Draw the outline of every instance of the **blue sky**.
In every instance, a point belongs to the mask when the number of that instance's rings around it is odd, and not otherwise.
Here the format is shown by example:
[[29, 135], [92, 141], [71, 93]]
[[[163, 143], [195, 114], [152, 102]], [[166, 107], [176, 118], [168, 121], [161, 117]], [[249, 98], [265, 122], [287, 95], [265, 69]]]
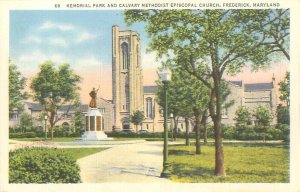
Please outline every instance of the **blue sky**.
[[[122, 31], [128, 29], [140, 32], [141, 42], [141, 50], [144, 73], [147, 73], [147, 69], [151, 71], [155, 76], [155, 70], [158, 64], [155, 60], [155, 53], [146, 53], [146, 47], [149, 40], [144, 30], [144, 24], [140, 23], [130, 26], [126, 26], [121, 10], [114, 11], [10, 11], [10, 57], [13, 62], [17, 64], [22, 74], [29, 79], [38, 71], [40, 64], [47, 60], [51, 60], [58, 64], [69, 63], [76, 73], [83, 77], [82, 88], [82, 92], [86, 93], [95, 86], [99, 84], [104, 85], [103, 89], [107, 90], [103, 97], [111, 98], [111, 60], [112, 54], [111, 35], [112, 25], [118, 25]], [[151, 79], [145, 79], [144, 84], [154, 84], [153, 75]]]
[[[79, 65], [78, 61], [84, 58], [89, 58], [107, 65], [111, 63], [111, 28], [114, 24], [119, 25], [120, 29], [125, 29], [129, 28], [140, 33], [142, 41], [142, 50], [144, 50], [148, 40], [142, 24], [137, 24], [127, 27], [123, 20], [122, 11], [12, 11], [10, 15], [10, 56], [14, 62], [17, 62], [21, 69], [26, 71], [37, 67], [38, 61], [47, 58], [63, 62], [68, 62], [75, 66]], [[92, 61], [90, 66], [93, 67]]]

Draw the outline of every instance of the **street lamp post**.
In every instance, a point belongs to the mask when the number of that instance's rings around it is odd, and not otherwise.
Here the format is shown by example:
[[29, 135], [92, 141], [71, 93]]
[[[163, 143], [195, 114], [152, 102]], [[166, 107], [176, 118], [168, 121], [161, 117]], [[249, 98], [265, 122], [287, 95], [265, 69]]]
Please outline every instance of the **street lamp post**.
[[45, 134], [45, 141], [47, 138], [47, 129], [46, 125], [48, 117], [47, 115], [44, 116], [44, 120]]
[[164, 101], [165, 99], [164, 106], [164, 111], [163, 109], [164, 115], [164, 138], [163, 157], [163, 169], [160, 177], [167, 178], [171, 175], [170, 174], [168, 167], [168, 129], [167, 120], [168, 116], [167, 109], [167, 96], [168, 82], [169, 82], [171, 78], [171, 74], [169, 70], [165, 69], [160, 73], [160, 77], [163, 83], [164, 87]]

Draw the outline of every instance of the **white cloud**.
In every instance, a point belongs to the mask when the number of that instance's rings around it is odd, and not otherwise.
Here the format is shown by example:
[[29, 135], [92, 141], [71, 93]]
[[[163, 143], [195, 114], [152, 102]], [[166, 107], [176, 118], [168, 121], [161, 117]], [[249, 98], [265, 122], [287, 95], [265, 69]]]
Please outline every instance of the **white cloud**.
[[57, 38], [53, 38], [49, 39], [49, 44], [62, 47], [68, 47], [68, 45], [65, 39]]
[[156, 68], [160, 66], [160, 64], [157, 60], [156, 62], [156, 56], [155, 52], [146, 53], [146, 52], [147, 51], [142, 49], [141, 51], [142, 67], [146, 69], [151, 69]]
[[40, 27], [40, 29], [44, 30], [57, 29], [61, 31], [70, 31], [74, 29], [74, 26], [72, 24], [60, 23], [56, 23], [49, 21], [47, 21], [43, 23]]
[[26, 72], [33, 72], [38, 70], [39, 65], [48, 60], [50, 60], [54, 62], [55, 63], [61, 64], [64, 63], [69, 63], [70, 60], [68, 59], [63, 55], [58, 53], [50, 54], [49, 55], [44, 53], [39, 50], [33, 50], [32, 52], [28, 52], [21, 55], [17, 58], [16, 59], [16, 63], [20, 66], [20, 70]]
[[31, 63], [40, 63], [46, 60], [47, 60], [47, 59], [46, 55], [42, 53], [42, 52], [38, 50], [35, 50], [30, 53], [26, 53], [19, 56], [18, 60], [21, 65]]
[[97, 35], [86, 32], [84, 32], [80, 34], [77, 39], [76, 42], [79, 43], [95, 39], [97, 36]]
[[88, 68], [89, 69], [101, 70], [100, 69], [101, 64], [102, 66], [102, 62], [96, 58], [94, 57], [85, 57], [87, 58], [82, 58], [75, 61], [75, 64], [77, 69], [81, 69], [83, 70]]
[[23, 45], [24, 44], [40, 44], [41, 43], [41, 39], [40, 38], [36, 36], [31, 35], [26, 37], [22, 40]]

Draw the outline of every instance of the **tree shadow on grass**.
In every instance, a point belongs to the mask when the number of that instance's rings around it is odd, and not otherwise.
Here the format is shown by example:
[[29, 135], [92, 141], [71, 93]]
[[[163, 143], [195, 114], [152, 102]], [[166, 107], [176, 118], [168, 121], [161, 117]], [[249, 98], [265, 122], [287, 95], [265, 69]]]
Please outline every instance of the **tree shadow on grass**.
[[183, 156], [188, 155], [195, 155], [195, 153], [190, 151], [182, 150], [168, 150], [169, 155]]
[[181, 178], [192, 177], [198, 177], [213, 176], [214, 173], [214, 169], [207, 168], [199, 166], [192, 167], [188, 167], [184, 165], [180, 164], [172, 164], [172, 171], [174, 175], [176, 175]]

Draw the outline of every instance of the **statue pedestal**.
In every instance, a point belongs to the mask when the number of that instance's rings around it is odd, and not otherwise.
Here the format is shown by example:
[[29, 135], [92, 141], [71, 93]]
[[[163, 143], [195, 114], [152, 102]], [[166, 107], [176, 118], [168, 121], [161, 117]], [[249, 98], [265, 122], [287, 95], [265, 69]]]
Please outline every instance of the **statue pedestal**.
[[103, 128], [103, 119], [102, 115], [97, 108], [90, 108], [85, 116], [85, 132], [82, 136], [81, 139], [84, 141], [88, 141], [107, 140], [112, 140], [112, 138], [108, 138], [106, 134], [104, 133]]
[[91, 131], [86, 131], [81, 137], [82, 140], [85, 141], [90, 141], [105, 140], [113, 140], [113, 138], [108, 138], [106, 134], [102, 131], [93, 132]]

